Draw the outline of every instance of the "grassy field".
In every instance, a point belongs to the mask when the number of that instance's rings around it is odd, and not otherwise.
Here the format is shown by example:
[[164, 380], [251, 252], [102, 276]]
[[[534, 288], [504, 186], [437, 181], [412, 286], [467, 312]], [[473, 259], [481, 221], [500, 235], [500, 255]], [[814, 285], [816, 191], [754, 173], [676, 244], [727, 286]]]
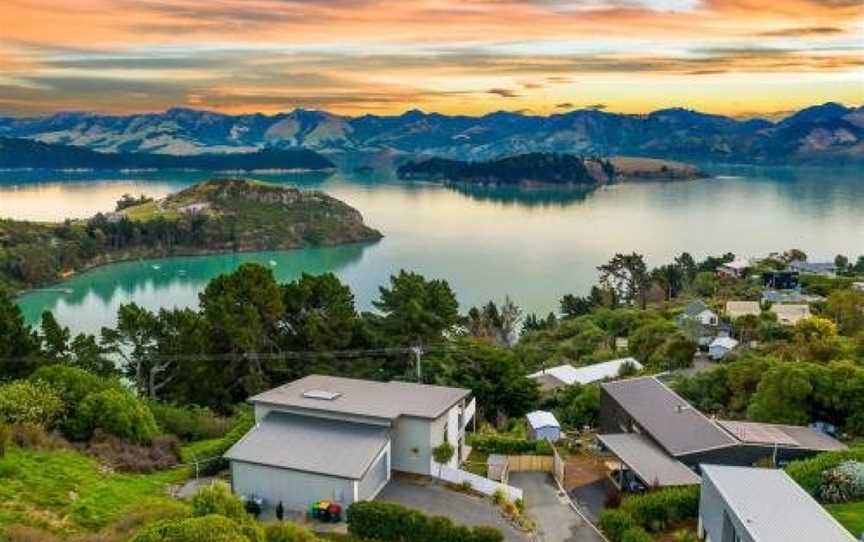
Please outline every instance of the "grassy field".
[[864, 533], [864, 501], [833, 505], [825, 506], [834, 517], [857, 537]]
[[170, 470], [150, 475], [120, 474], [105, 470], [93, 459], [74, 450], [41, 451], [23, 450], [13, 446], [0, 461], [0, 530], [17, 523], [44, 528], [56, 532], [69, 533], [97, 530], [119, 519], [130, 510], [149, 506], [172, 505], [174, 500], [165, 493], [167, 485], [181, 482], [188, 475], [185, 468]]

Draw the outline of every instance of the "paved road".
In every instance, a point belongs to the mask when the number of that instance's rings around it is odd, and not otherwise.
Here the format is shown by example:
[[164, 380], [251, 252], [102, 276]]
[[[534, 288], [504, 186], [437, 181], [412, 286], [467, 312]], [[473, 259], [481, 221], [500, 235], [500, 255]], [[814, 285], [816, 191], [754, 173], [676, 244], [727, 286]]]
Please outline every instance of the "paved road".
[[557, 485], [549, 474], [541, 472], [517, 472], [510, 475], [509, 484], [523, 490], [528, 515], [536, 522], [539, 537], [541, 542], [603, 542], [603, 540], [592, 527], [576, 512], [571, 508], [567, 500], [563, 495], [559, 495], [559, 490]]
[[438, 484], [423, 484], [412, 481], [393, 479], [376, 498], [376, 500], [391, 502], [419, 510], [427, 514], [449, 517], [456, 524], [471, 526], [491, 526], [499, 529], [504, 534], [506, 542], [527, 542], [528, 537], [513, 527], [488, 500], [450, 490]]

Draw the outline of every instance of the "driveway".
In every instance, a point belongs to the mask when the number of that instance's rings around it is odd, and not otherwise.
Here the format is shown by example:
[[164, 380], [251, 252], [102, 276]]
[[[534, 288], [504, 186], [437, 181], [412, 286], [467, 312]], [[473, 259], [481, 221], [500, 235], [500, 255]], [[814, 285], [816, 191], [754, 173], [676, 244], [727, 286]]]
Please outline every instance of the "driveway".
[[603, 540], [590, 524], [571, 508], [568, 500], [564, 494], [559, 494], [559, 490], [557, 485], [550, 474], [541, 472], [518, 472], [510, 474], [509, 485], [523, 489], [527, 515], [536, 522], [538, 535], [541, 542], [603, 542]]
[[456, 524], [470, 526], [490, 526], [499, 529], [504, 535], [506, 542], [527, 542], [529, 538], [510, 524], [490, 501], [448, 489], [441, 485], [411, 480], [393, 478], [374, 500], [391, 502], [422, 511], [428, 515], [448, 517]]

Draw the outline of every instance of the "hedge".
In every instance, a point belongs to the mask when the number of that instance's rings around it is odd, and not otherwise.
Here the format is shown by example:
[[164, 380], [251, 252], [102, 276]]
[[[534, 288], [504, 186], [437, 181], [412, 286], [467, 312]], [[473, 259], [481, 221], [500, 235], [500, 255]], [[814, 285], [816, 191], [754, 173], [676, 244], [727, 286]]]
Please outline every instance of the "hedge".
[[546, 455], [553, 455], [553, 450], [551, 444], [545, 440], [534, 440], [520, 439], [495, 435], [480, 435], [474, 434], [470, 439], [469, 443], [473, 449], [490, 454], [515, 455], [523, 454]]
[[605, 510], [600, 517], [600, 527], [612, 542], [639, 542], [652, 539], [646, 532], [658, 532], [683, 521], [694, 519], [698, 516], [699, 502], [699, 486], [665, 488], [626, 497], [617, 510]]
[[77, 408], [73, 417], [69, 418], [64, 426], [72, 438], [80, 440], [89, 440], [97, 429], [109, 434], [138, 443], [149, 443], [160, 431], [148, 406], [130, 392], [118, 389], [109, 388], [102, 391], [88, 395]]
[[363, 539], [372, 539], [384, 542], [503, 542], [502, 532], [490, 527], [476, 527], [472, 528], [454, 525], [451, 520], [445, 517], [429, 517], [420, 512], [393, 503], [379, 502], [356, 502], [347, 509], [348, 530], [351, 535]]
[[198, 473], [201, 475], [212, 475], [228, 468], [228, 462], [221, 457], [225, 452], [245, 435], [254, 425], [254, 415], [250, 410], [237, 415], [237, 420], [234, 426], [223, 438], [213, 440], [208, 446], [196, 447], [195, 456], [184, 456], [184, 462], [190, 462], [206, 460], [206, 462], [200, 464]]
[[791, 462], [785, 469], [786, 473], [811, 495], [815, 498], [819, 497], [823, 482], [823, 472], [832, 469], [847, 461], [855, 461], [864, 462], [864, 445], [846, 450], [822, 453], [807, 459]]

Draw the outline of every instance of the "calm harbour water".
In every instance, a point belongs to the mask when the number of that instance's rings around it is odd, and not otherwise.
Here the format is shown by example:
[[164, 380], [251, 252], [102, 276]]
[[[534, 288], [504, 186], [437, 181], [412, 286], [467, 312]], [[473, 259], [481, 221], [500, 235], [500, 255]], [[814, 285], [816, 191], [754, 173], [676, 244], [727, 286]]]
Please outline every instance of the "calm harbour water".
[[[529, 313], [556, 310], [558, 299], [567, 292], [584, 293], [596, 280], [596, 267], [620, 251], [639, 251], [655, 266], [686, 250], [698, 257], [730, 251], [745, 257], [799, 246], [816, 260], [842, 253], [855, 257], [864, 253], [864, 171], [856, 169], [705, 167], [717, 177], [692, 182], [625, 184], [593, 190], [535, 190], [501, 189], [457, 190], [433, 184], [401, 183], [386, 173], [360, 174], [254, 176], [266, 180], [323, 190], [361, 210], [368, 224], [383, 231], [385, 238], [376, 244], [284, 251], [128, 262], [96, 269], [61, 284], [73, 293], [31, 293], [18, 298], [28, 321], [35, 322], [43, 310], [53, 310], [59, 321], [77, 331], [97, 332], [100, 327], [112, 324], [119, 305], [132, 301], [149, 308], [196, 305], [197, 296], [210, 278], [236, 268], [241, 262], [254, 261], [269, 266], [281, 282], [306, 273], [335, 272], [353, 288], [360, 308], [367, 310], [390, 275], [403, 268], [449, 280], [463, 308], [509, 295]], [[0, 172], [0, 217], [49, 221], [112, 210], [116, 200], [124, 193], [163, 196], [209, 176], [204, 173], [168, 172], [118, 174], [39, 172]]]

